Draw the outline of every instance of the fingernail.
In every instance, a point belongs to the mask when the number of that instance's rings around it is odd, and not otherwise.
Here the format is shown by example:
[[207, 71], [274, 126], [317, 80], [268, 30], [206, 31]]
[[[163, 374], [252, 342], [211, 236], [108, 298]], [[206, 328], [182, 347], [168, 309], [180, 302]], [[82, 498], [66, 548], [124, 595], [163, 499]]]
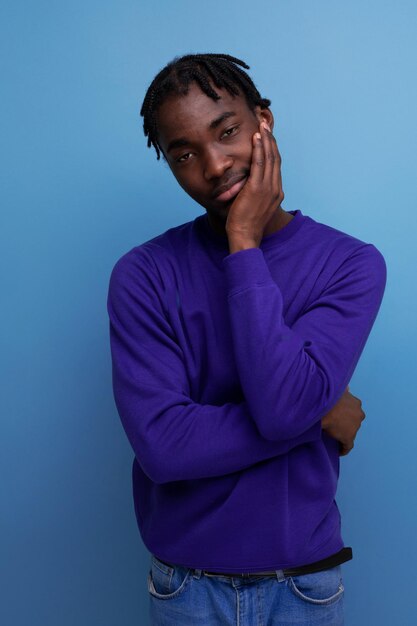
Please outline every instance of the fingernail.
[[255, 136], [255, 138], [259, 140], [261, 139], [261, 135], [260, 133], [256, 133]]

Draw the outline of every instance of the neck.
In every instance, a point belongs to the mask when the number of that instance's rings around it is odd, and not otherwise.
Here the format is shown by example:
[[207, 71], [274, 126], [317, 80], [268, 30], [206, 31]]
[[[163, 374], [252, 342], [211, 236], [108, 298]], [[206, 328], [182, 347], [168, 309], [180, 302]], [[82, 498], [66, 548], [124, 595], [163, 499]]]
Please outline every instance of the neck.
[[272, 217], [265, 228], [263, 235], [266, 236], [274, 233], [280, 230], [285, 226], [292, 220], [294, 216], [287, 212], [286, 212], [281, 206], [277, 208], [275, 213]]

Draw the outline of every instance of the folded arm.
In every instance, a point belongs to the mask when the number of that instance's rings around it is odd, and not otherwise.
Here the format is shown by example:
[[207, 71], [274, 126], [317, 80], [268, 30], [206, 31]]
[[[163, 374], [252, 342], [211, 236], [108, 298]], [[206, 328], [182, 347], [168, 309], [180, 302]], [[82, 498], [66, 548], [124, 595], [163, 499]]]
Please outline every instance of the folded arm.
[[139, 464], [152, 481], [158, 483], [223, 475], [244, 469], [260, 461], [286, 453], [295, 446], [321, 439], [321, 423], [315, 423], [293, 437], [283, 438], [279, 441], [268, 441], [259, 433], [247, 402], [225, 404], [221, 406], [195, 403], [190, 397], [190, 390], [184, 365], [182, 350], [176, 341], [156, 288], [159, 279], [153, 263], [144, 252], [123, 257], [116, 263], [110, 278], [107, 306], [110, 322], [113, 388], [116, 405], [124, 428]]
[[228, 299], [235, 357], [241, 384], [250, 412], [264, 438], [277, 441], [298, 436], [307, 431], [323, 417], [340, 399], [349, 382], [373, 325], [381, 303], [386, 281], [386, 267], [383, 255], [371, 244], [364, 244], [347, 258], [334, 274], [320, 295], [306, 309], [290, 328], [283, 319], [283, 299], [280, 289], [272, 277], [261, 249], [254, 247], [232, 253], [223, 259], [228, 288]]

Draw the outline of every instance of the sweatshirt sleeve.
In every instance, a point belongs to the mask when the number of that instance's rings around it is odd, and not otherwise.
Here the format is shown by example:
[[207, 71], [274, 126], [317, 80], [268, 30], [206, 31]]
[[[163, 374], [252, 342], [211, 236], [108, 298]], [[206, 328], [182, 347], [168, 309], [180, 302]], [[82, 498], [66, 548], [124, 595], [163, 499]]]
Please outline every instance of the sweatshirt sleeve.
[[223, 261], [227, 281], [228, 299], [234, 349], [240, 380], [248, 406], [261, 434], [267, 439], [278, 440], [299, 436], [324, 416], [338, 401], [348, 385], [380, 308], [386, 282], [386, 264], [383, 256], [373, 244], [364, 244], [342, 262], [318, 297], [307, 307], [290, 328], [283, 319], [283, 298], [279, 287], [273, 279], [261, 249], [254, 248], [238, 251], [225, 257]]
[[145, 253], [132, 255], [128, 253], [117, 262], [111, 274], [108, 291], [107, 306], [110, 323], [110, 339], [114, 398], [122, 424], [139, 464], [148, 477], [156, 483], [219, 476], [241, 470], [258, 462], [287, 452], [295, 446], [321, 439], [321, 423], [316, 423], [295, 437], [281, 442], [268, 441], [261, 436], [251, 416], [247, 403], [227, 403], [222, 406], [195, 403], [191, 398], [181, 350], [166, 317], [160, 291], [156, 288], [159, 278], [153, 262]]

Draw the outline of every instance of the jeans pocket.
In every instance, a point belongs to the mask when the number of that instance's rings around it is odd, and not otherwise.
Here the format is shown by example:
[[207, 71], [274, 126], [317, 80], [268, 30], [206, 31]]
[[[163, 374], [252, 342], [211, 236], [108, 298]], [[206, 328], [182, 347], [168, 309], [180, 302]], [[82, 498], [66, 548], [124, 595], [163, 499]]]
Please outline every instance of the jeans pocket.
[[296, 576], [289, 577], [289, 585], [294, 594], [306, 602], [314, 604], [327, 605], [335, 603], [340, 600], [344, 592], [343, 582], [341, 572], [341, 565], [323, 571]]
[[191, 568], [178, 565], [168, 565], [159, 560], [155, 555], [151, 555], [151, 565], [149, 570], [147, 579], [148, 591], [152, 597], [166, 600], [175, 598], [183, 593], [192, 579], [191, 572]]

